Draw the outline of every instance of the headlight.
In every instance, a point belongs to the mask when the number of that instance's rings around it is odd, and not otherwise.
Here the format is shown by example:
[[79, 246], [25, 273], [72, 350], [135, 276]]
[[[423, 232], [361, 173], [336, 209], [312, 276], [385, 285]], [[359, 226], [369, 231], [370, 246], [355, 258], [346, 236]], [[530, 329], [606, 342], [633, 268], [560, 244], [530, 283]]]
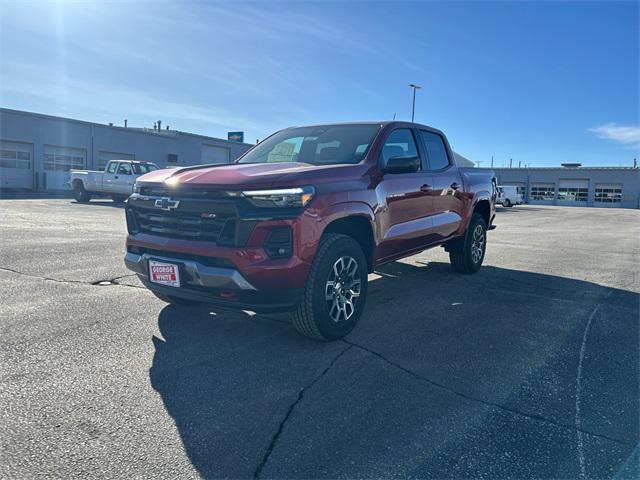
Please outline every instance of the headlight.
[[244, 196], [255, 205], [259, 207], [305, 207], [311, 200], [316, 192], [313, 186], [306, 186], [300, 187], [281, 189], [243, 191], [242, 194]]
[[133, 187], [133, 193], [139, 193], [141, 192], [141, 188], [140, 184], [136, 182]]

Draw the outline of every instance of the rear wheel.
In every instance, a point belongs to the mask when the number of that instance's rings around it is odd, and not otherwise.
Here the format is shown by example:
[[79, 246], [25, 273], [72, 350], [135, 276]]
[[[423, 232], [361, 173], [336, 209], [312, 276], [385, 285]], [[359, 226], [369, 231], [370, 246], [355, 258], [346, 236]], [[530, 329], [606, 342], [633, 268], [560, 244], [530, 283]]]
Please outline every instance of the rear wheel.
[[302, 302], [293, 315], [293, 324], [298, 332], [313, 339], [326, 341], [338, 339], [346, 335], [354, 328], [362, 313], [366, 301], [368, 268], [365, 256], [359, 244], [351, 237], [340, 234], [330, 234], [323, 236], [307, 280]]
[[457, 272], [469, 274], [477, 272], [481, 266], [485, 255], [486, 247], [486, 224], [484, 218], [478, 213], [474, 213], [471, 220], [464, 237], [461, 247], [458, 251], [449, 251], [450, 261], [453, 267]]
[[151, 292], [159, 299], [167, 303], [182, 306], [197, 305], [201, 303], [196, 301], [166, 295], [157, 293], [153, 291]]
[[85, 190], [83, 183], [81, 181], [77, 181], [73, 183], [73, 188], [74, 196], [75, 200], [80, 203], [85, 203], [90, 201], [92, 197], [91, 193]]

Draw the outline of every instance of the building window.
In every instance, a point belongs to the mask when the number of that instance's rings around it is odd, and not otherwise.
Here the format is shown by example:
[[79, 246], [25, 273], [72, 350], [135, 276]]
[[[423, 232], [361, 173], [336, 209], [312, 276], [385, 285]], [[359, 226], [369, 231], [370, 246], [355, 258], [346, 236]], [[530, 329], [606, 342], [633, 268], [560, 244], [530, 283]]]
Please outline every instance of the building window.
[[0, 144], [0, 167], [4, 168], [8, 168], [31, 169], [31, 153], [30, 144], [23, 144], [12, 142], [2, 141]]
[[72, 169], [82, 169], [85, 165], [86, 151], [82, 149], [67, 147], [44, 145], [44, 170], [63, 171], [68, 171]]
[[532, 184], [531, 189], [530, 196], [531, 194], [531, 200], [551, 201], [555, 199], [555, 184]]
[[564, 201], [583, 202], [587, 202], [588, 196], [588, 188], [570, 187], [559, 187], [558, 192], [558, 200]]
[[620, 203], [622, 200], [622, 184], [596, 184], [595, 195], [595, 202], [604, 203]]

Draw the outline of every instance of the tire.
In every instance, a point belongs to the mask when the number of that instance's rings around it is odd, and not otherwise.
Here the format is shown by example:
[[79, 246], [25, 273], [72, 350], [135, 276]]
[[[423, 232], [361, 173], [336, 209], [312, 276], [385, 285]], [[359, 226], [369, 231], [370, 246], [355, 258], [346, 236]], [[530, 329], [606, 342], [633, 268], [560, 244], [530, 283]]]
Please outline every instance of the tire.
[[505, 199], [502, 204], [503, 206], [508, 208], [512, 206], [512, 204], [510, 200], [509, 199]]
[[75, 200], [80, 203], [86, 203], [90, 201], [92, 197], [92, 194], [85, 190], [83, 183], [80, 181], [76, 181], [73, 185], [73, 191]]
[[[325, 341], [335, 340], [343, 337], [353, 330], [361, 315], [366, 301], [368, 281], [368, 265], [364, 254], [359, 244], [351, 237], [340, 234], [328, 234], [323, 236], [307, 279], [302, 301], [293, 315], [293, 324], [296, 330], [303, 335], [316, 340]], [[347, 289], [341, 289], [339, 284], [349, 282]]]
[[453, 251], [449, 252], [450, 261], [454, 270], [460, 273], [469, 274], [477, 272], [480, 268], [484, 259], [486, 248], [487, 229], [485, 219], [478, 213], [474, 213], [465, 234], [460, 250], [455, 252]]
[[159, 299], [166, 303], [169, 303], [173, 305], [183, 306], [198, 305], [202, 302], [195, 301], [166, 295], [157, 293], [153, 291], [151, 292]]

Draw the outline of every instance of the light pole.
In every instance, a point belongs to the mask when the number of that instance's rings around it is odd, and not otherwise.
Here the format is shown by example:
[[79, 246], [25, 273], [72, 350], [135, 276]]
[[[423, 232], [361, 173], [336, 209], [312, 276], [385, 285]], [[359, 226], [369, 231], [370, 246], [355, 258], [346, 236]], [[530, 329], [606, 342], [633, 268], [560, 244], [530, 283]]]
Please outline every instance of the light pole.
[[415, 110], [415, 106], [416, 90], [421, 88], [423, 87], [413, 84], [409, 84], [409, 85], [413, 90], [413, 94], [412, 113], [412, 120], [411, 118], [412, 123], [414, 122]]

